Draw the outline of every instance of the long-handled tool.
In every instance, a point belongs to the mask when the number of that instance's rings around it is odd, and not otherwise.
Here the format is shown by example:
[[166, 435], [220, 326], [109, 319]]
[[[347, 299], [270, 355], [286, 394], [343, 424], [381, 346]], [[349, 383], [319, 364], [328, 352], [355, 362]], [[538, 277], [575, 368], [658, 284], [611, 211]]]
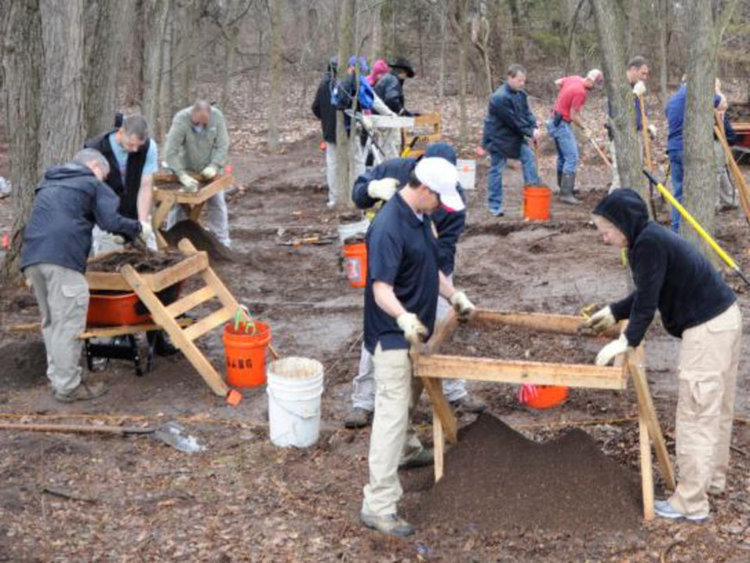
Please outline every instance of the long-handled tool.
[[750, 221], [750, 191], [728, 144], [723, 125], [723, 121], [716, 112], [715, 119], [714, 133], [721, 144], [725, 154], [726, 161], [733, 178], [739, 197], [740, 203], [747, 220]]
[[589, 136], [588, 139], [594, 147], [597, 152], [606, 165], [611, 169], [614, 167], [606, 155], [593, 138], [593, 137]]
[[644, 161], [645, 167], [649, 170], [653, 170], [653, 163], [651, 153], [651, 148], [648, 127], [648, 118], [646, 114], [643, 95], [638, 95], [642, 130], [642, 137], [644, 153]]
[[727, 265], [731, 269], [750, 287], [750, 282], [738, 265], [715, 241], [680, 203], [667, 189], [664, 185], [660, 182], [648, 171], [644, 169], [643, 172], [648, 179], [673, 207], [682, 215], [701, 237], [716, 253]]

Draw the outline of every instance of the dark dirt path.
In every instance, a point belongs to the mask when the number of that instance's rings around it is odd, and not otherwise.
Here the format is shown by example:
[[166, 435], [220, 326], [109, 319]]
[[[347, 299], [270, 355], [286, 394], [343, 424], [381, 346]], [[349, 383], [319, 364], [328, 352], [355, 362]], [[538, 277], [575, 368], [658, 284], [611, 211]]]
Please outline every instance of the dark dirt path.
[[[356, 519], [366, 478], [369, 430], [351, 432], [341, 426], [359, 356], [362, 292], [349, 286], [338, 264], [338, 245], [289, 247], [278, 244], [298, 236], [336, 234], [337, 216], [326, 209], [322, 156], [312, 138], [287, 147], [284, 155], [233, 155], [235, 173], [247, 190], [230, 198], [230, 222], [236, 252], [251, 258], [249, 263], [216, 262], [216, 270], [241, 302], [272, 326], [274, 343], [281, 353], [319, 358], [326, 367], [322, 436], [318, 445], [305, 451], [275, 449], [267, 440], [265, 390], [249, 390], [239, 408], [226, 407], [216, 398], [183, 358], [158, 358], [155, 371], [139, 379], [124, 362], [115, 362], [104, 372], [91, 375], [112, 385], [108, 395], [89, 404], [62, 405], [49, 398], [44, 373], [38, 335], [1, 333], [0, 421], [100, 422], [142, 425], [178, 418], [209, 447], [204, 453], [188, 456], [144, 437], [115, 438], [9, 433], [0, 435], [0, 560], [47, 559], [322, 560], [660, 560], [700, 560], [745, 561], [750, 555], [750, 426], [738, 422], [728, 491], [714, 502], [715, 515], [707, 526], [655, 522], [630, 531], [577, 534], [567, 531], [544, 532], [526, 524], [485, 530], [467, 527], [457, 512], [454, 525], [422, 523], [416, 536], [402, 541], [363, 530]], [[588, 223], [590, 209], [603, 194], [607, 174], [591, 157], [580, 174], [586, 205], [570, 209], [553, 201], [551, 222], [535, 224], [520, 219], [520, 169], [505, 172], [509, 215], [498, 221], [484, 211], [486, 161], [479, 162], [478, 189], [469, 195], [469, 225], [459, 247], [456, 282], [478, 305], [492, 309], [576, 314], [585, 303], [605, 303], [625, 293], [625, 279], [618, 253], [600, 243]], [[477, 383], [472, 388], [504, 422], [533, 440], [553, 439], [572, 427], [581, 427], [624, 472], [637, 479], [638, 457], [635, 397], [631, 388], [623, 393], [572, 390], [570, 400], [559, 409], [535, 413], [518, 407], [512, 387]], [[679, 343], [655, 326], [649, 333], [647, 347], [649, 375], [662, 424], [671, 441], [676, 388], [674, 365]], [[1, 326], [38, 320], [34, 300], [23, 290], [5, 287], [0, 295]], [[724, 215], [720, 238], [747, 268], [747, 227], [736, 212]], [[747, 342], [743, 352], [737, 403], [737, 417], [750, 418]], [[407, 505], [418, 511], [431, 479], [415, 474], [404, 479]], [[201, 347], [218, 367], [224, 359], [221, 338], [217, 330], [200, 340]], [[430, 437], [428, 404], [424, 400], [416, 417], [424, 437]], [[746, 292], [739, 295], [747, 326], [750, 322], [750, 301]], [[9, 203], [0, 201], [0, 226], [8, 228]], [[545, 155], [541, 163], [543, 177], [551, 178], [552, 156]], [[50, 495], [46, 490], [65, 491], [71, 498]], [[592, 495], [606, 509], [607, 497]]]

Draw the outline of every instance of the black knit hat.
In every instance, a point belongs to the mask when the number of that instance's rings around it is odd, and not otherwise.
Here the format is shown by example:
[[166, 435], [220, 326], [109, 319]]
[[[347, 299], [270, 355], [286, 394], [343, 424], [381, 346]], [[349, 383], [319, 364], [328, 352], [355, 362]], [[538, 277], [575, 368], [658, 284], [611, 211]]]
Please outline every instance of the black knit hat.
[[397, 57], [394, 61], [389, 62], [389, 66], [393, 69], [402, 69], [406, 71], [408, 78], [412, 78], [415, 76], [415, 72], [410, 62], [406, 59], [401, 57]]

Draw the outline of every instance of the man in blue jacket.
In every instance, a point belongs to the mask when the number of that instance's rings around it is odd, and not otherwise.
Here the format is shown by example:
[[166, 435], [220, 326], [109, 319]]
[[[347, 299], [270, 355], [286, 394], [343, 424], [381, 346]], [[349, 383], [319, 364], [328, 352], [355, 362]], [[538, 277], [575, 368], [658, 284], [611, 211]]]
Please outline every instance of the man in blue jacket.
[[89, 297], [88, 286], [84, 275], [92, 242], [92, 230], [95, 224], [104, 230], [132, 240], [138, 237], [145, 241], [153, 234], [150, 223], [124, 217], [118, 211], [120, 201], [112, 189], [103, 182], [111, 170], [107, 159], [95, 149], [84, 149], [75, 155], [71, 162], [48, 169], [41, 184], [37, 187], [31, 215], [24, 232], [21, 267], [35, 294], [42, 317], [42, 329], [48, 361], [47, 374], [51, 384], [54, 398], [62, 402], [93, 399], [105, 393], [107, 389], [103, 384], [90, 384], [82, 381], [79, 363], [82, 341], [77, 337], [85, 329]]
[[534, 116], [528, 107], [527, 94], [523, 89], [526, 79], [526, 71], [522, 66], [514, 64], [509, 67], [507, 81], [492, 94], [484, 123], [483, 146], [490, 154], [491, 162], [488, 178], [488, 209], [494, 217], [504, 216], [503, 205], [502, 173], [510, 157], [521, 161], [525, 185], [537, 185], [541, 183], [537, 171], [534, 153], [528, 144], [529, 139], [536, 143], [541, 136]]
[[593, 219], [606, 244], [626, 248], [636, 290], [623, 300], [613, 303], [594, 314], [587, 324], [596, 331], [606, 330], [620, 320], [628, 319], [627, 328], [618, 339], [606, 345], [596, 357], [596, 365], [605, 365], [616, 356], [640, 345], [657, 309], [668, 333], [682, 339], [678, 370], [679, 383], [675, 430], [679, 484], [670, 499], [654, 503], [658, 516], [672, 519], [683, 518], [694, 521], [705, 520], [709, 513], [708, 495], [721, 494], [725, 488], [729, 458], [736, 380], [741, 349], [742, 317], [733, 292], [706, 258], [690, 243], [649, 219], [646, 205], [637, 192], [623, 187], [602, 199], [595, 208]]
[[[370, 209], [382, 202], [388, 201], [397, 191], [408, 183], [411, 174], [420, 159], [414, 158], [397, 158], [385, 162], [369, 170], [355, 181], [352, 192], [353, 202], [361, 209]], [[372, 356], [363, 345], [358, 374], [353, 380], [352, 409], [344, 422], [347, 428], [357, 428], [367, 426], [372, 419], [375, 402], [375, 387]], [[457, 242], [465, 226], [466, 210], [449, 210], [442, 206], [430, 216], [438, 234], [438, 264], [440, 271], [452, 281], [455, 264], [455, 257]], [[483, 412], [486, 407], [481, 401], [468, 393], [465, 380], [447, 380], [443, 381], [443, 391], [447, 399], [454, 407], [463, 411], [476, 413]], [[449, 144], [438, 142], [426, 146], [424, 157], [440, 157], [455, 165], [457, 158], [455, 150]], [[446, 316], [451, 307], [445, 299], [440, 298], [438, 302], [437, 315], [438, 322]], [[459, 187], [459, 192], [463, 196], [463, 192]]]

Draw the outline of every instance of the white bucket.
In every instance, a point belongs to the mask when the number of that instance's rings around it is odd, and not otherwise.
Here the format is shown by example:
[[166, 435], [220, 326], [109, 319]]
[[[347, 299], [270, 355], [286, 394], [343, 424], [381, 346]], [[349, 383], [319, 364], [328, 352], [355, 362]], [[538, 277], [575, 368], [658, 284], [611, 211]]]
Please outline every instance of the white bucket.
[[459, 182], [464, 190], [475, 190], [476, 166], [476, 160], [470, 160], [458, 159], [456, 165], [459, 178]]
[[267, 385], [270, 438], [274, 445], [282, 447], [307, 447], [312, 445], [318, 440], [320, 423], [324, 368], [319, 361], [298, 357], [288, 357], [270, 363], [267, 370]]
[[348, 238], [361, 234], [365, 234], [370, 224], [370, 220], [364, 219], [358, 222], [338, 226], [338, 232], [340, 243], [343, 245]]

